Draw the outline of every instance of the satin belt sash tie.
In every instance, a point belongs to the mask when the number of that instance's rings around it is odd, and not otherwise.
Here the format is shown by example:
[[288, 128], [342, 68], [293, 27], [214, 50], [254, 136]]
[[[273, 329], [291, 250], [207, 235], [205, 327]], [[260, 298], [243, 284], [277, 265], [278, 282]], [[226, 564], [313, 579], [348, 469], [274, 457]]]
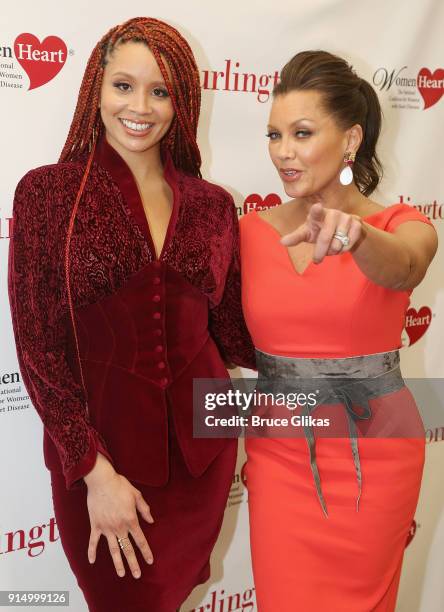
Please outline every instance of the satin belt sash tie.
[[[273, 355], [256, 349], [256, 358], [258, 370], [257, 391], [287, 393], [293, 390], [296, 383], [298, 393], [319, 391], [316, 406], [301, 406], [302, 414], [308, 418], [319, 405], [326, 404], [343, 406], [346, 412], [352, 453], [358, 486], [356, 508], [358, 512], [362, 488], [362, 475], [358, 444], [357, 421], [370, 419], [372, 415], [368, 400], [398, 391], [405, 386], [400, 370], [399, 352], [397, 351], [345, 358], [296, 358]], [[309, 451], [310, 463], [318, 498], [324, 514], [328, 516], [326, 502], [322, 492], [320, 475], [316, 460], [316, 446], [313, 428], [306, 422], [310, 419], [303, 419], [303, 428]], [[353, 406], [359, 406], [362, 410], [356, 411]]]

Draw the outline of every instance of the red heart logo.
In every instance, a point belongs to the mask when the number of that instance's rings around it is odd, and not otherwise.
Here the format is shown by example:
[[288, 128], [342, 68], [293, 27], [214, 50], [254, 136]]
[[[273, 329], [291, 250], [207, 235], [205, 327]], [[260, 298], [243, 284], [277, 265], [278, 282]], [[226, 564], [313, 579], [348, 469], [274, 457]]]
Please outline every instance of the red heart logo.
[[247, 196], [244, 202], [243, 209], [245, 214], [254, 210], [265, 210], [281, 204], [282, 203], [281, 198], [276, 194], [272, 193], [268, 194], [264, 199], [258, 194], [254, 193]]
[[430, 70], [426, 68], [422, 68], [419, 72], [417, 78], [417, 85], [420, 93], [424, 100], [424, 110], [437, 103], [444, 93], [444, 69], [436, 69], [433, 75]]
[[15, 38], [14, 45], [14, 51], [16, 58], [27, 74], [30, 80], [29, 90], [36, 88], [45, 84], [54, 78], [59, 72], [65, 63], [67, 55], [67, 47], [63, 40], [56, 36], [47, 36], [41, 43], [33, 34], [27, 33], [22, 33]]
[[405, 328], [410, 340], [410, 345], [411, 345], [418, 341], [426, 332], [431, 322], [432, 317], [432, 313], [429, 307], [423, 306], [417, 311], [413, 308], [407, 309]]

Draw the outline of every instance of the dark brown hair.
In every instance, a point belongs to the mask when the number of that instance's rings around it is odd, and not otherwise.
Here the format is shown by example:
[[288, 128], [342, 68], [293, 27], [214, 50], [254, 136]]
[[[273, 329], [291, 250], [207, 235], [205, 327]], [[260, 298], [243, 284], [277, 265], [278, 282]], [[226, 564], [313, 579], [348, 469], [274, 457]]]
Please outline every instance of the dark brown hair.
[[[192, 50], [187, 42], [175, 28], [161, 21], [151, 18], [140, 17], [131, 19], [107, 32], [94, 48], [88, 61], [80, 89], [76, 108], [68, 136], [59, 160], [66, 161], [78, 159], [87, 152], [92, 156], [95, 144], [104, 127], [100, 116], [99, 103], [104, 69], [107, 59], [118, 45], [131, 41], [146, 44], [153, 54], [159, 66], [175, 110], [175, 116], [168, 133], [161, 143], [162, 150], [169, 149], [176, 167], [196, 176], [200, 176], [201, 157], [196, 140], [197, 127], [200, 110], [201, 94], [199, 73]], [[169, 78], [162, 57], [167, 63], [172, 75], [173, 84]]]
[[333, 115], [341, 128], [347, 129], [356, 124], [361, 125], [363, 132], [363, 140], [357, 152], [353, 170], [355, 182], [362, 193], [367, 196], [371, 194], [377, 186], [382, 176], [382, 167], [375, 150], [381, 127], [382, 113], [376, 92], [366, 80], [360, 78], [345, 60], [327, 51], [304, 51], [297, 54], [281, 70], [280, 80], [273, 90], [273, 96], [279, 96], [295, 90], [316, 90], [322, 94], [324, 108]]

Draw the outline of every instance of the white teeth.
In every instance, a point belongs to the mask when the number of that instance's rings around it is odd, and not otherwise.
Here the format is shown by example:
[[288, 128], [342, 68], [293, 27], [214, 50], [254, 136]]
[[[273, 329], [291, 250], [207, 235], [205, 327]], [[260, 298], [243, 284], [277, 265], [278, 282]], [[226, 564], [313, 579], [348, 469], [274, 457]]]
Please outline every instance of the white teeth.
[[284, 170], [283, 173], [288, 176], [292, 176], [296, 175], [297, 171], [291, 170]]
[[154, 124], [148, 123], [144, 123], [142, 124], [129, 121], [125, 119], [121, 119], [121, 122], [127, 127], [134, 130], [139, 131], [143, 131], [147, 129], [153, 125]]

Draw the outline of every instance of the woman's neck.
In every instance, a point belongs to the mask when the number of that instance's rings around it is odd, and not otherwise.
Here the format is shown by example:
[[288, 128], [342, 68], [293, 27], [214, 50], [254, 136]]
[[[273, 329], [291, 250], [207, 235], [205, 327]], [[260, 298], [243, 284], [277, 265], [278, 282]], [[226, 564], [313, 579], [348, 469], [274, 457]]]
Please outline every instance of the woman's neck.
[[328, 187], [320, 192], [303, 198], [299, 198], [299, 203], [306, 209], [307, 215], [309, 210], [314, 203], [322, 203], [325, 208], [337, 209], [349, 214], [359, 214], [361, 210], [365, 209], [368, 205], [369, 201], [359, 190], [356, 185], [353, 183], [348, 186], [341, 186], [337, 185]]

